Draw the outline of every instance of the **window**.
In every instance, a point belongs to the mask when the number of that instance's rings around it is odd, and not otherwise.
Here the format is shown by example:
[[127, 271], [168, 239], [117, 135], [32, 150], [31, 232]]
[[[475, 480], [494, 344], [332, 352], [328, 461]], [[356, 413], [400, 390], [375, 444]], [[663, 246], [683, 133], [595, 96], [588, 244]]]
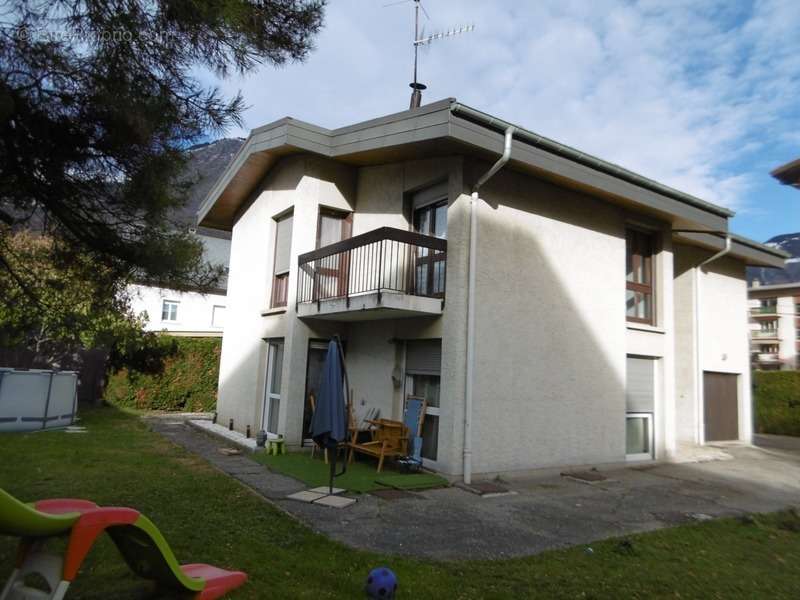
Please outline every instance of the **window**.
[[431, 460], [436, 460], [438, 451], [438, 437], [440, 406], [441, 340], [430, 340], [408, 341], [406, 345], [406, 374], [405, 397], [414, 396], [424, 398], [426, 402], [426, 411], [422, 429], [422, 457]]
[[626, 456], [628, 460], [645, 460], [653, 458], [653, 422], [655, 398], [655, 360], [650, 358], [628, 356], [626, 363]]
[[220, 328], [224, 328], [225, 310], [225, 306], [221, 305], [214, 305], [212, 308], [212, 321], [211, 323], [212, 327]]
[[[349, 279], [349, 253], [342, 253], [328, 256], [315, 262], [314, 299], [342, 297], [347, 295], [347, 291]], [[320, 208], [318, 219], [316, 247], [321, 248], [350, 238], [352, 230], [352, 213], [323, 208]]]
[[[416, 251], [415, 282], [415, 293], [424, 296], [443, 297], [445, 291], [446, 257], [444, 252], [434, 252], [427, 248], [418, 247]], [[416, 198], [413, 216], [413, 227], [416, 232], [426, 235], [443, 239], [447, 239], [447, 197], [445, 186], [443, 199], [439, 193], [439, 198], [423, 205], [421, 204], [430, 193], [422, 193]], [[437, 186], [433, 191], [439, 190]]]
[[278, 434], [278, 430], [280, 403], [281, 398], [280, 394], [283, 356], [283, 341], [267, 341], [267, 369], [265, 386], [264, 403], [262, 409], [262, 429], [271, 434]]
[[290, 268], [291, 242], [292, 237], [293, 215], [289, 214], [280, 218], [276, 222], [275, 251], [273, 284], [272, 284], [271, 307], [282, 307], [287, 305], [289, 272]]
[[162, 307], [162, 321], [176, 322], [178, 319], [178, 310], [179, 302], [170, 300], [163, 300]]
[[627, 229], [626, 234], [626, 313], [628, 321], [650, 324], [654, 324], [654, 285], [653, 260], [655, 244], [654, 235], [635, 229]]
[[626, 413], [626, 456], [628, 460], [647, 460], [652, 458], [652, 442], [653, 438], [652, 421], [652, 413]]

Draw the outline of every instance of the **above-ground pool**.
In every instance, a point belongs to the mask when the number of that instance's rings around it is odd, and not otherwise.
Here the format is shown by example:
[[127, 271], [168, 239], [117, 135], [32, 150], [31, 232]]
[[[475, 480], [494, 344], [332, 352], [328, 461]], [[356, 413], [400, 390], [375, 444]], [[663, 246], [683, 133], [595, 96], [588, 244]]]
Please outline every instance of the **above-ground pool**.
[[0, 368], [0, 432], [23, 431], [31, 431], [63, 427], [73, 424], [77, 409], [77, 373], [73, 371], [21, 370]]

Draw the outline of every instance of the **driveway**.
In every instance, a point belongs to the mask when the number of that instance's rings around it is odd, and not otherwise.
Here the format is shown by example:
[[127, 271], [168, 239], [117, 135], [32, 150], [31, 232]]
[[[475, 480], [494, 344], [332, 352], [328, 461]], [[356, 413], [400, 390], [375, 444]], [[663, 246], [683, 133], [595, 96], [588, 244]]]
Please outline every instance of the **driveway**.
[[800, 449], [762, 448], [741, 445], [725, 446], [722, 450], [732, 459], [695, 463], [650, 465], [600, 471], [604, 479], [589, 483], [553, 474], [503, 482], [512, 495], [480, 496], [457, 487], [402, 494], [393, 500], [368, 494], [358, 497], [358, 502], [343, 511], [284, 499], [287, 494], [305, 488], [301, 482], [272, 472], [245, 456], [225, 456], [216, 451], [223, 443], [175, 419], [153, 419], [150, 426], [174, 442], [199, 455], [247, 485], [291, 515], [318, 531], [352, 547], [392, 554], [403, 554], [436, 559], [489, 559], [528, 555], [550, 549], [589, 543], [599, 539], [646, 531], [711, 518], [772, 511], [800, 504]]

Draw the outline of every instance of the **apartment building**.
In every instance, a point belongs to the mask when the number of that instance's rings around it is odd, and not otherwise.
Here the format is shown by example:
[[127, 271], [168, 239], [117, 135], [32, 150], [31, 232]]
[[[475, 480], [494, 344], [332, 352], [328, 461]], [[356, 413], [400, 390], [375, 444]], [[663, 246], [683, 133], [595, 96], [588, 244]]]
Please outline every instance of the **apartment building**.
[[751, 342], [751, 355], [753, 368], [763, 370], [787, 370], [800, 368], [800, 282], [775, 285], [755, 285], [748, 290], [751, 322], [750, 326]]
[[677, 455], [682, 445], [751, 437], [751, 417], [746, 265], [781, 267], [786, 254], [727, 232], [731, 212], [449, 99], [332, 131], [288, 117], [254, 130], [199, 209], [199, 225], [232, 232], [227, 315], [222, 344], [218, 408], [220, 421], [284, 436], [292, 447], [305, 445], [311, 412], [309, 397], [318, 385], [326, 342], [336, 334], [343, 340], [356, 413], [379, 409], [382, 417], [399, 418], [409, 394], [427, 399], [422, 448], [426, 467], [456, 477], [548, 467], [662, 459]]

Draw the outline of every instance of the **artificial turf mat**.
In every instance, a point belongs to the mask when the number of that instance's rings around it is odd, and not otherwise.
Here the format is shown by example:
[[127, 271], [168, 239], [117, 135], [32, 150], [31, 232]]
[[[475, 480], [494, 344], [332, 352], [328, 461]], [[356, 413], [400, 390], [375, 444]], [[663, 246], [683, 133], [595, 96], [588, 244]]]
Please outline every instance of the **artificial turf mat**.
[[[392, 472], [377, 473], [375, 462], [363, 463], [357, 461], [347, 466], [346, 473], [336, 478], [333, 484], [351, 492], [364, 493], [388, 487], [396, 489], [421, 489], [446, 486], [448, 482], [442, 477], [428, 473], [413, 473], [407, 474]], [[325, 464], [320, 452], [318, 457], [312, 458], [309, 453], [293, 452], [277, 456], [259, 453], [252, 456], [255, 460], [275, 471], [302, 481], [312, 487], [328, 485], [329, 480], [329, 465]], [[341, 470], [341, 464], [337, 463], [337, 472]]]

